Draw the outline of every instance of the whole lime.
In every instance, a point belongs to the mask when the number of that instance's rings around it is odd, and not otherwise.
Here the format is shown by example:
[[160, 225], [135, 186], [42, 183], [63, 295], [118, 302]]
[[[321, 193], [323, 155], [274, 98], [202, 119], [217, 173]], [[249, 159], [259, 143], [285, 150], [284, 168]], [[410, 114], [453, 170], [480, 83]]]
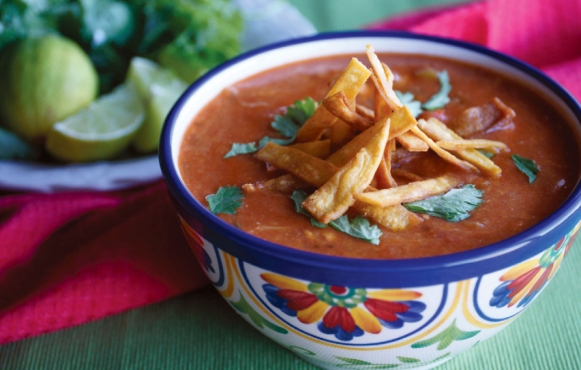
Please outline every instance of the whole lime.
[[3, 50], [0, 56], [0, 75], [2, 79], [0, 91], [0, 119], [6, 127], [31, 142], [41, 143], [53, 124], [76, 112], [94, 100], [98, 92], [98, 76], [94, 66], [85, 52], [74, 42], [64, 37], [56, 35], [47, 35], [24, 39], [13, 43]]

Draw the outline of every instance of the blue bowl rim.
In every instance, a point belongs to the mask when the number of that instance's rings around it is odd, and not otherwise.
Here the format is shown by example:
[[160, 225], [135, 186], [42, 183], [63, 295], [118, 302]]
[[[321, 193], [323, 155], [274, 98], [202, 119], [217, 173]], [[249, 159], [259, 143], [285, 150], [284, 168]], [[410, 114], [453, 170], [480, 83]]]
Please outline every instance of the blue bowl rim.
[[[178, 113], [191, 95], [220, 72], [244, 60], [274, 49], [326, 39], [380, 37], [425, 40], [470, 50], [493, 58], [517, 68], [540, 82], [559, 97], [581, 123], [581, 106], [567, 90], [534, 66], [510, 56], [470, 42], [400, 31], [346, 31], [322, 33], [312, 36], [298, 38], [272, 44], [246, 52], [216, 67], [194, 82], [183, 94], [167, 116], [162, 132], [159, 151], [160, 165], [170, 193], [181, 208], [190, 214], [197, 215], [198, 221], [226, 239], [236, 241], [238, 246], [219, 246], [236, 257], [236, 251], [245, 250], [244, 257], [248, 262], [258, 264], [265, 268], [281, 270], [279, 264], [283, 261], [290, 263], [284, 270], [297, 277], [309, 277], [318, 273], [300, 269], [318, 267], [320, 274], [343, 272], [365, 272], [364, 276], [356, 280], [361, 283], [378, 273], [388, 273], [385, 278], [396, 278], [396, 283], [411, 285], [433, 281], [435, 271], [445, 271], [449, 277], [440, 279], [443, 283], [477, 276], [516, 264], [545, 250], [572, 230], [581, 218], [578, 210], [581, 206], [581, 186], [579, 182], [565, 202], [549, 216], [534, 226], [516, 235], [499, 242], [462, 252], [437, 256], [408, 259], [366, 259], [332, 256], [299, 250], [270, 242], [243, 232], [214, 215], [195, 199], [182, 184], [172, 160], [170, 143], [174, 123]], [[397, 277], [405, 273], [406, 281]], [[254, 259], [248, 255], [259, 256]], [[338, 279], [350, 281], [354, 279]], [[543, 243], [538, 242], [543, 237]], [[411, 275], [413, 282], [409, 281]]]

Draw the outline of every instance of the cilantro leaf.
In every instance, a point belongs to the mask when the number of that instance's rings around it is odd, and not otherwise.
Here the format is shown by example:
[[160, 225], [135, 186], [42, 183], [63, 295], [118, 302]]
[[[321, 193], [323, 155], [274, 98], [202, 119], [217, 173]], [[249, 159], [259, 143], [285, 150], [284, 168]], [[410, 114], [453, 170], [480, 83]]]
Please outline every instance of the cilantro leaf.
[[[350, 221], [347, 215], [343, 215], [337, 219], [330, 222], [329, 225], [335, 229], [356, 238], [364, 240], [376, 245], [379, 245], [379, 239], [382, 234], [381, 230], [375, 225], [370, 225], [368, 220], [358, 215]], [[308, 194], [301, 190], [293, 191], [291, 198], [294, 202], [296, 212], [310, 218], [313, 226], [321, 228], [327, 227], [326, 225], [314, 219], [311, 215], [302, 205], [308, 196]]]
[[264, 136], [259, 142], [259, 143], [258, 147], [261, 148], [265, 146], [268, 142], [272, 142], [277, 144], [280, 145], [287, 145], [291, 144], [294, 140], [294, 137], [286, 139], [280, 139], [272, 138], [268, 136]]
[[305, 123], [307, 119], [311, 117], [315, 110], [316, 106], [316, 102], [310, 97], [306, 97], [303, 101], [299, 100], [295, 101], [293, 105], [288, 106], [285, 115], [276, 115], [271, 125], [275, 129], [283, 136], [288, 138], [292, 138], [293, 140], [301, 126]]
[[520, 156], [516, 154], [512, 154], [511, 158], [519, 170], [525, 174], [528, 178], [530, 183], [534, 182], [537, 177], [536, 175], [540, 170], [534, 161]]
[[395, 94], [400, 100], [402, 104], [408, 108], [413, 116], [416, 117], [420, 115], [423, 111], [421, 107], [421, 102], [414, 99], [414, 94], [410, 92], [403, 93], [394, 89]]
[[344, 215], [329, 223], [332, 227], [353, 237], [364, 240], [376, 245], [379, 245], [379, 239], [382, 234], [381, 230], [375, 225], [370, 225], [368, 220], [358, 215], [356, 216], [350, 221], [347, 215]]
[[215, 214], [223, 213], [230, 214], [235, 214], [237, 209], [242, 205], [242, 201], [243, 195], [241, 189], [235, 186], [228, 186], [224, 187], [220, 187], [216, 194], [211, 194], [205, 197], [208, 202], [210, 211]]
[[255, 144], [256, 143], [233, 143], [231, 148], [230, 151], [222, 158], [227, 158], [235, 156], [239, 154], [247, 154], [256, 152], [258, 149]]
[[301, 190], [295, 190], [291, 196], [291, 198], [294, 202], [295, 206], [295, 211], [300, 214], [309, 217], [311, 221], [311, 225], [320, 228], [324, 228], [328, 226], [325, 224], [320, 222], [311, 216], [311, 214], [301, 205], [306, 199], [309, 195], [307, 193]]
[[496, 154], [494, 152], [486, 150], [480, 149], [478, 149], [478, 153], [479, 152], [486, 157], [490, 159], [491, 158], [493, 158]]
[[451, 90], [451, 86], [449, 82], [449, 77], [447, 71], [443, 69], [443, 71], [436, 73], [440, 83], [440, 90], [426, 101], [426, 102], [422, 104], [422, 108], [428, 110], [433, 110], [441, 108], [445, 106], [450, 100], [448, 95]]
[[482, 190], [476, 189], [474, 185], [470, 184], [458, 189], [453, 189], [442, 195], [435, 196], [419, 201], [403, 204], [407, 209], [413, 212], [423, 213], [444, 219], [451, 222], [455, 222], [463, 220], [469, 217], [471, 212], [482, 203]]
[[235, 156], [239, 154], [245, 154], [254, 153], [264, 146], [269, 142], [273, 142], [279, 145], [290, 145], [295, 139], [297, 132], [307, 119], [311, 117], [315, 110], [317, 105], [311, 97], [307, 97], [303, 100], [296, 100], [293, 105], [287, 107], [287, 112], [283, 115], [276, 115], [271, 126], [286, 138], [274, 138], [267, 136], [260, 139], [257, 147], [255, 142], [247, 143], [233, 143], [231, 149], [223, 158], [227, 158]]

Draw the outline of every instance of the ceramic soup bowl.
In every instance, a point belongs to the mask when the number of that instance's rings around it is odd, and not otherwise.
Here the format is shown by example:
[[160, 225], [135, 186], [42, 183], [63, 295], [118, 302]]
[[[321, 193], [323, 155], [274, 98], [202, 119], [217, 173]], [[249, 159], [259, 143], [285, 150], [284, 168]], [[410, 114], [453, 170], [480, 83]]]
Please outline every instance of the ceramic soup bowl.
[[[166, 120], [160, 146], [161, 167], [185, 234], [202, 267], [217, 290], [244, 319], [265, 335], [305, 360], [323, 368], [335, 369], [375, 367], [432, 368], [499, 332], [522, 313], [537, 298], [559, 267], [572, 244], [580, 225], [581, 189], [578, 184], [565, 202], [548, 217], [529, 229], [505, 240], [465, 252], [428, 258], [389, 260], [354, 259], [309, 253], [268, 242], [248, 234], [221, 220], [195, 199], [185, 186], [177, 166], [180, 146], [186, 129], [194, 116], [224, 88], [263, 71], [293, 62], [338, 54], [361, 54], [367, 44], [372, 44], [377, 52], [390, 52], [434, 55], [482, 66], [513, 78], [535, 90], [560, 111], [571, 126], [577, 142], [581, 142], [581, 107], [563, 88], [539, 71], [523, 62], [476, 45], [444, 39], [396, 32], [362, 32], [324, 34], [285, 42], [251, 51], [212, 70], [192, 85], [176, 104]], [[373, 304], [387, 310], [392, 302], [404, 306], [390, 321], [381, 320], [369, 306]], [[280, 290], [295, 291], [299, 297], [307, 297], [309, 304], [288, 304], [293, 299], [276, 294]], [[335, 328], [324, 325], [324, 320], [337, 322]]]

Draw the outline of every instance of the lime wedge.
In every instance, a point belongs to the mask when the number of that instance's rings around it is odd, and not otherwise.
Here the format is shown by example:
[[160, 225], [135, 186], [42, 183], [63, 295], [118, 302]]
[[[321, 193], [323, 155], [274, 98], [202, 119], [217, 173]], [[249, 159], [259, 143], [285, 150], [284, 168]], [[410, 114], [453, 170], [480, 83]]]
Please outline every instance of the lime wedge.
[[120, 154], [129, 144], [144, 121], [144, 107], [134, 87], [129, 84], [122, 84], [109, 94], [103, 95], [93, 102], [86, 108], [71, 116], [55, 124], [47, 135], [46, 148], [49, 153], [57, 159], [72, 162], [84, 162], [111, 159]]
[[138, 57], [134, 57], [131, 62], [126, 80], [135, 87], [146, 109], [145, 122], [136, 135], [132, 143], [133, 148], [137, 151], [143, 153], [156, 151], [158, 147], [161, 131], [164, 122], [167, 115], [174, 104], [187, 87], [187, 84], [182, 81], [171, 71], [160, 66], [156, 63], [150, 60]]

